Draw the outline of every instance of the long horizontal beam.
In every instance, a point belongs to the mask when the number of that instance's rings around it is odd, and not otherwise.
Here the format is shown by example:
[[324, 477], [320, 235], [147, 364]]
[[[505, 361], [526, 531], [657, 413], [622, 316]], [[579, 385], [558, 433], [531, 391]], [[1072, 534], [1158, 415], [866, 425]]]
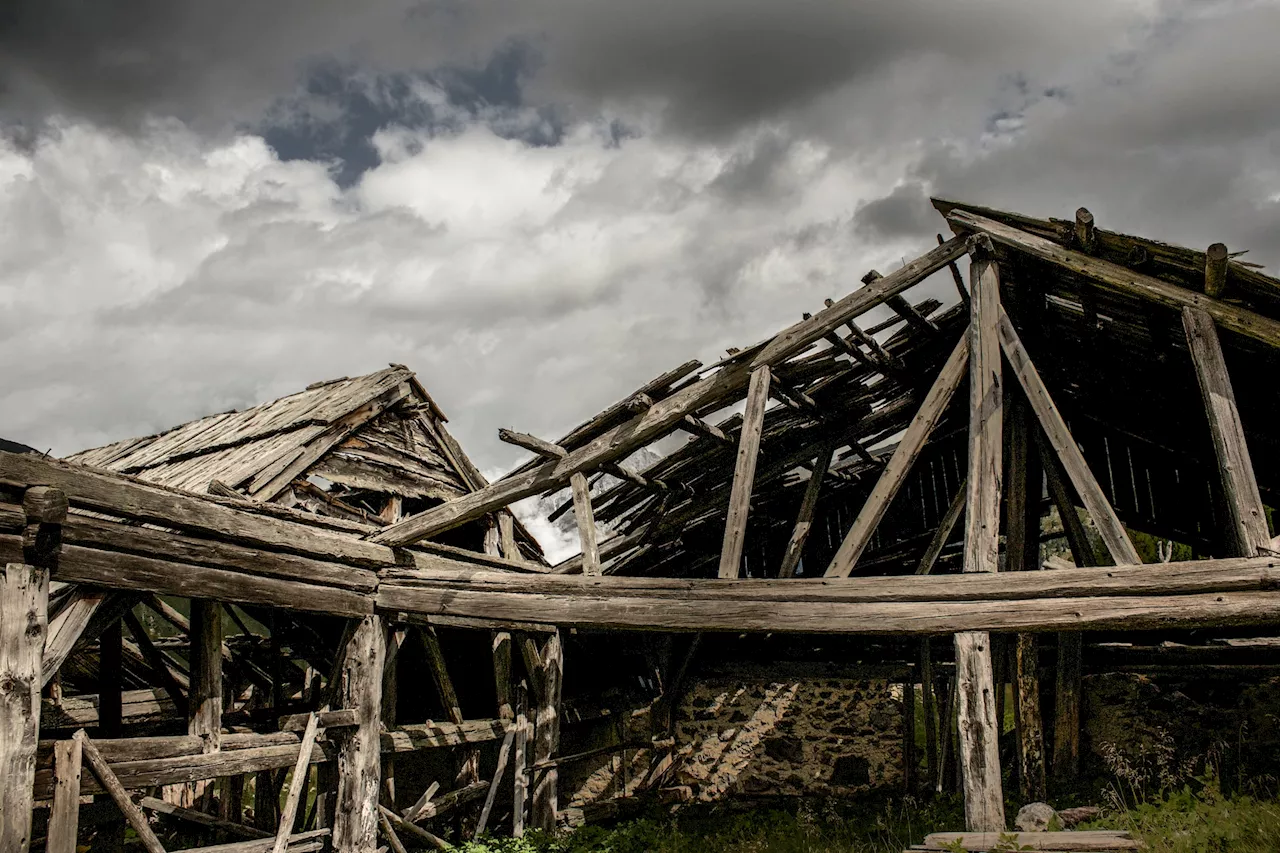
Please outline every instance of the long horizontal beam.
[[1050, 240], [962, 209], [955, 209], [946, 215], [952, 225], [965, 232], [983, 232], [996, 242], [1023, 252], [1106, 286], [1178, 310], [1187, 307], [1200, 308], [1207, 312], [1220, 328], [1257, 340], [1273, 347], [1280, 347], [1280, 322], [1240, 307], [1131, 270], [1125, 267], [1066, 248]]
[[915, 284], [964, 254], [965, 242], [958, 238], [948, 241], [896, 271], [852, 293], [826, 309], [778, 334], [760, 347], [747, 350], [742, 357], [724, 365], [720, 370], [674, 393], [560, 459], [547, 461], [535, 468], [501, 479], [488, 487], [427, 510], [368, 536], [368, 541], [390, 545], [404, 545], [450, 529], [534, 494], [563, 487], [574, 473], [591, 471], [623, 457], [680, 426], [685, 417], [746, 389], [752, 372], [760, 366], [773, 366], [797, 354], [843, 324]]

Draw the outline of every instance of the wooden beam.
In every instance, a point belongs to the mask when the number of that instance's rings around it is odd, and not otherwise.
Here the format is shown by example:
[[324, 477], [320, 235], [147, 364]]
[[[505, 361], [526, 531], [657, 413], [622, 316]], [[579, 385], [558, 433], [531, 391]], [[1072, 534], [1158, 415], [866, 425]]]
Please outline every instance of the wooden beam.
[[308, 780], [310, 755], [320, 729], [317, 714], [311, 713], [301, 742], [298, 760], [294, 766], [285, 802], [282, 808], [274, 843], [271, 853], [283, 853], [293, 832], [298, 807]]
[[998, 329], [1000, 344], [1027, 397], [1045, 435], [1085, 505], [1113, 559], [1119, 565], [1142, 563], [1141, 559], [1084, 458], [1007, 315], [1000, 309]]
[[1218, 242], [1210, 245], [1206, 252], [1204, 286], [1205, 295], [1215, 299], [1221, 297], [1226, 289], [1229, 254], [1225, 244]]
[[[84, 633], [95, 615], [112, 594], [105, 590], [78, 585], [71, 593], [71, 597], [57, 614], [50, 619], [49, 632], [42, 663], [42, 685], [47, 684], [62, 665]], [[97, 638], [84, 636], [86, 642]]]
[[919, 671], [922, 695], [922, 710], [924, 718], [927, 781], [927, 790], [935, 790], [939, 777], [938, 732], [934, 686], [934, 675], [932, 659], [931, 640], [928, 636], [920, 639], [920, 664]]
[[59, 741], [54, 746], [54, 766], [55, 784], [52, 806], [49, 817], [46, 853], [77, 853], [82, 750], [82, 742], [74, 739]]
[[[947, 264], [957, 291], [962, 303], [967, 306], [970, 300], [969, 294], [957, 265], [954, 260]], [[940, 233], [936, 235], [938, 245], [943, 245], [945, 241], [944, 236]]]
[[604, 462], [621, 459], [679, 426], [685, 416], [732, 397], [748, 386], [752, 373], [759, 367], [776, 365], [799, 353], [841, 325], [921, 281], [963, 253], [963, 241], [952, 240], [881, 279], [850, 294], [810, 319], [797, 323], [739, 359], [727, 363], [717, 371], [681, 389], [623, 423], [604, 432], [563, 459], [549, 462], [499, 481], [486, 488], [428, 510], [375, 533], [368, 539], [384, 544], [402, 545], [432, 536], [529, 496], [564, 486], [573, 472], [595, 470]]
[[579, 536], [581, 552], [583, 556], [582, 568], [584, 575], [595, 576], [601, 575], [601, 562], [592, 507], [589, 487], [586, 476], [580, 472], [575, 472], [570, 478], [574, 504], [574, 512]]
[[84, 730], [80, 729], [73, 737], [80, 742], [83, 758], [122, 813], [148, 853], [166, 853], [142, 812], [130, 798], [122, 785]]
[[[540, 655], [544, 663], [542, 693], [537, 710], [533, 751], [533, 764], [551, 759], [559, 748], [560, 736], [561, 689], [563, 670], [563, 648], [560, 632], [556, 631], [547, 641]], [[552, 767], [534, 776], [531, 815], [531, 822], [534, 827], [548, 833], [554, 832], [558, 815], [558, 770]]]
[[[1003, 418], [1001, 363], [998, 329], [1000, 307], [999, 270], [989, 245], [978, 241], [971, 256], [971, 318], [969, 327], [970, 411], [966, 526], [963, 571], [967, 573], [995, 573], [998, 567], [1000, 503], [1003, 478], [1002, 440]], [[961, 765], [967, 828], [974, 831], [1001, 831], [1004, 827], [1003, 798], [998, 749], [998, 727], [989, 633], [969, 630], [954, 635]]]
[[48, 625], [48, 573], [43, 569], [20, 563], [7, 563], [0, 575], [0, 736], [0, 850], [26, 853], [30, 846], [35, 766], [41, 707], [41, 668]]
[[142, 809], [162, 814], [208, 828], [251, 839], [274, 838], [268, 833], [230, 820], [226, 820], [195, 810], [186, 808], [152, 797], [147, 796], [140, 799], [139, 804]]
[[970, 342], [967, 332], [952, 351], [925, 397], [872, 491], [857, 516], [825, 572], [826, 577], [848, 577], [871, 539], [877, 526], [905, 481], [933, 429], [942, 417], [956, 389], [965, 376], [969, 358]]
[[947, 220], [962, 231], [979, 231], [988, 235], [994, 240], [1108, 287], [1179, 311], [1187, 306], [1205, 309], [1221, 329], [1260, 341], [1271, 347], [1280, 347], [1280, 322], [1244, 308], [1206, 296], [1197, 292], [1064, 247], [1046, 239], [967, 211], [956, 209], [947, 214]]
[[529, 434], [502, 428], [498, 430], [498, 438], [504, 442], [530, 451], [543, 458], [550, 459], [559, 459], [567, 456], [569, 452], [562, 447]]
[[817, 452], [791, 536], [787, 544], [777, 576], [781, 578], [792, 578], [802, 556], [804, 547], [809, 534], [821, 489], [822, 483], [825, 478], [836, 449], [836, 444], [830, 442]]
[[1206, 311], [1184, 307], [1182, 317], [1187, 341], [1202, 397], [1218, 464], [1218, 471], [1230, 519], [1230, 538], [1236, 556], [1259, 554], [1259, 549], [1269, 549], [1271, 544], [1267, 520], [1231, 382], [1213, 320]]
[[962, 481], [947, 510], [944, 514], [915, 572], [918, 575], [928, 575], [932, 572], [957, 523], [964, 512], [967, 499], [967, 481]]
[[333, 739], [338, 744], [338, 785], [332, 843], [338, 851], [372, 851], [376, 845], [381, 768], [379, 731], [381, 722], [381, 686], [386, 650], [386, 628], [381, 616], [367, 616], [357, 621], [341, 656], [337, 690], [338, 703], [345, 708], [354, 708], [361, 714], [358, 727], [340, 730]]
[[480, 837], [484, 833], [496, 796], [501, 780], [503, 779], [516, 732], [513, 725], [508, 731], [499, 750], [496, 768], [485, 799], [476, 827], [475, 835]]
[[765, 412], [768, 403], [771, 372], [769, 366], [761, 366], [752, 372], [738, 443], [736, 465], [719, 565], [718, 576], [722, 578], [738, 577], [739, 573], [750, 509], [750, 501], [754, 485], [754, 477], [758, 459]]

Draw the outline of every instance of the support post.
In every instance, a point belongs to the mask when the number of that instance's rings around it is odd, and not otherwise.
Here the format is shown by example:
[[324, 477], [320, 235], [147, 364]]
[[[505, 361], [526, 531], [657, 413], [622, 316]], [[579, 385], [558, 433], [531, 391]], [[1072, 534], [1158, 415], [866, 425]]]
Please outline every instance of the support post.
[[44, 569], [20, 563], [8, 563], [0, 577], [0, 850], [26, 853], [30, 846], [35, 768], [40, 712], [41, 669], [48, 623], [48, 575]]
[[903, 684], [903, 712], [902, 716], [903, 732], [903, 778], [904, 794], [911, 795], [915, 793], [918, 760], [916, 747], [915, 698], [915, 685], [913, 679], [909, 678]]
[[1202, 396], [1217, 460], [1222, 489], [1231, 523], [1231, 538], [1236, 556], [1254, 556], [1263, 548], [1271, 548], [1267, 521], [1230, 379], [1214, 322], [1208, 313], [1200, 308], [1183, 308], [1182, 317], [1188, 345]]
[[[971, 262], [970, 389], [969, 459], [964, 567], [964, 572], [996, 572], [998, 565], [1000, 499], [1003, 473], [1002, 446], [1003, 409], [1000, 344], [998, 336], [1000, 304], [998, 267], [989, 242], [979, 240], [974, 242]], [[955, 652], [960, 753], [967, 830], [998, 833], [1004, 829], [1003, 796], [998, 751], [998, 734], [989, 633], [985, 632], [963, 632], [955, 635]]]
[[49, 819], [46, 853], [76, 853], [77, 847], [82, 751], [81, 741], [74, 739], [56, 742], [54, 748], [55, 782], [53, 801]]
[[[191, 618], [190, 645], [191, 669], [188, 693], [188, 734], [202, 738], [204, 753], [215, 753], [221, 750], [221, 719], [223, 702], [222, 663], [221, 651], [223, 642], [222, 607], [217, 601], [193, 599], [191, 603]], [[195, 807], [205, 789], [212, 783], [207, 780], [190, 784], [185, 787], [182, 806]]]
[[358, 710], [358, 726], [334, 730], [333, 739], [338, 740], [338, 793], [332, 839], [334, 849], [340, 853], [373, 853], [377, 846], [378, 810], [381, 765], [380, 756], [381, 686], [386, 644], [386, 628], [381, 617], [372, 614], [357, 621], [343, 650], [336, 694], [340, 707]]
[[530, 726], [526, 711], [526, 692], [522, 686], [517, 689], [516, 707], [516, 731], [513, 760], [513, 816], [512, 835], [517, 838], [522, 837], [524, 832], [528, 797], [528, 744], [530, 736]]
[[583, 562], [582, 566], [584, 575], [597, 576], [601, 575], [601, 563], [588, 480], [583, 472], [576, 472], [569, 478], [573, 497], [575, 520], [577, 525]]
[[[558, 748], [560, 739], [560, 705], [563, 664], [563, 651], [561, 635], [558, 629], [547, 641], [541, 653], [543, 664], [543, 686], [537, 709], [533, 761], [534, 767], [553, 758]], [[554, 832], [558, 811], [558, 770], [552, 765], [542, 770], [534, 771], [531, 825], [545, 832]]]
[[761, 365], [751, 373], [743, 420], [739, 435], [736, 464], [718, 573], [719, 578], [735, 578], [739, 576], [748, 519], [765, 413], [768, 401], [771, 376], [770, 367]]
[[920, 639], [920, 676], [922, 695], [922, 710], [924, 717], [927, 782], [931, 791], [937, 784], [939, 777], [938, 732], [931, 647], [931, 640], [927, 636]]
[[1216, 299], [1221, 297], [1226, 287], [1229, 255], [1227, 247], [1222, 243], [1218, 242], [1210, 245], [1206, 252], [1204, 288], [1205, 295]]
[[[1030, 407], [1024, 396], [1016, 391], [1007, 397], [1009, 405], [1009, 456], [1007, 470], [1008, 498], [1006, 508], [1006, 562], [1008, 571], [1034, 571], [1039, 569], [1040, 498], [1042, 491], [1041, 467], [1032, 436], [1037, 427]], [[1021, 798], [1025, 802], [1041, 801], [1046, 797], [1043, 734], [1037, 661], [1037, 640], [1034, 634], [1022, 633], [1013, 638], [1013, 663], [1011, 679], [1014, 686], [1015, 717], [1018, 741], [1018, 778]]]

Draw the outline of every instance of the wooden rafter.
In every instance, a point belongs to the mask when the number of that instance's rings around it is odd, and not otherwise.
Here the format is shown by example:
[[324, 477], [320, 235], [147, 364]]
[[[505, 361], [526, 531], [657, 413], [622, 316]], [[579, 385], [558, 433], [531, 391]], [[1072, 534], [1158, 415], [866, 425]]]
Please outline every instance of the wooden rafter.
[[967, 332], [956, 345], [920, 406], [876, 484], [825, 572], [826, 577], [847, 577], [870, 541], [875, 529], [900, 489], [934, 428], [943, 415], [956, 389], [964, 377], [970, 349], [969, 337]]
[[817, 453], [814, 462], [791, 536], [787, 544], [778, 574], [779, 578], [792, 577], [801, 558], [811, 527], [822, 486], [837, 446], [831, 442]]
[[731, 578], [739, 575], [761, 438], [765, 411], [768, 403], [771, 375], [769, 367], [761, 366], [752, 373], [742, 427], [739, 433], [736, 465], [727, 516], [718, 574], [720, 578]]

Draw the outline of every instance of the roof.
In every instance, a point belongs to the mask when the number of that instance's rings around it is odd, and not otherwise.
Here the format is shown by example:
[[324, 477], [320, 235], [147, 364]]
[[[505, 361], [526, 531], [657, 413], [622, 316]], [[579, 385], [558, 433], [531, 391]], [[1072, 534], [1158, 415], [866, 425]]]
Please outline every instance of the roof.
[[[406, 367], [396, 364], [371, 374], [314, 383], [302, 391], [244, 410], [211, 415], [153, 435], [125, 440], [73, 454], [71, 461], [134, 475], [151, 482], [195, 492], [207, 492], [215, 482], [268, 501], [294, 480], [319, 466], [327, 471], [326, 479], [370, 481], [387, 477], [400, 482], [384, 490], [414, 496], [447, 499], [483, 484], [474, 480], [479, 474], [450, 436], [446, 441], [442, 415]], [[395, 408], [397, 429], [378, 419]], [[344, 461], [347, 474], [336, 472]]]

